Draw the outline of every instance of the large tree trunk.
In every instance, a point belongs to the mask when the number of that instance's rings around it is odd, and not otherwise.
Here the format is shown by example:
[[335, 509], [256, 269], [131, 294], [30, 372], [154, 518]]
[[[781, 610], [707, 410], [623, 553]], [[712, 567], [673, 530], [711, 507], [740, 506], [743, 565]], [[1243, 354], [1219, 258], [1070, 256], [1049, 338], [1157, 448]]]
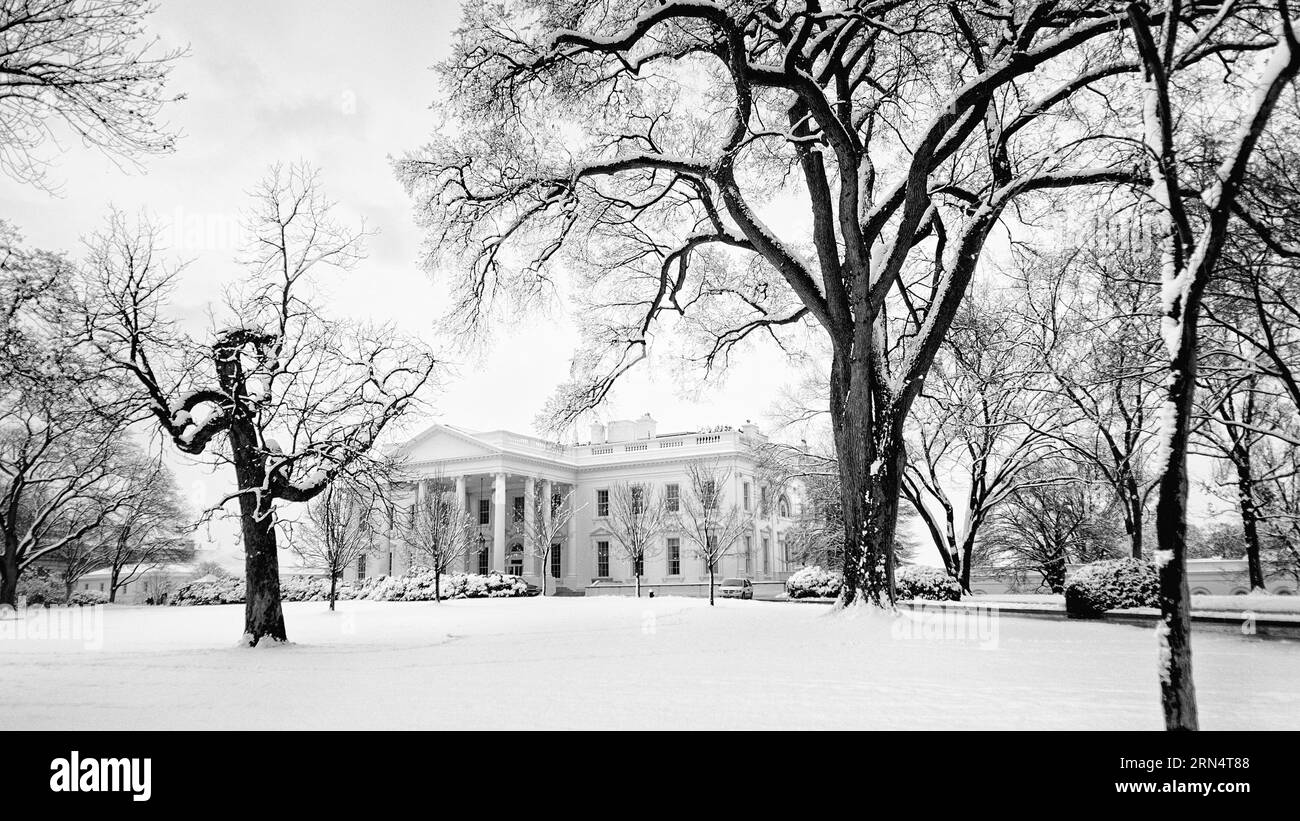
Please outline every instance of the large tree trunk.
[[242, 512], [241, 524], [246, 560], [245, 565], [246, 579], [245, 630], [244, 640], [251, 646], [256, 646], [264, 637], [283, 642], [287, 639], [281, 604], [277, 548], [273, 517], [269, 510], [262, 516], [256, 509], [256, 502], [247, 493], [240, 496]]
[[963, 593], [971, 594], [971, 569], [973, 552], [975, 541], [975, 533], [973, 528], [969, 528], [963, 539], [961, 550], [961, 560], [960, 583]]
[[115, 603], [119, 586], [120, 572], [120, 567], [114, 566], [110, 568], [109, 594], [108, 599], [109, 603]]
[[1158, 627], [1159, 647], [1159, 671], [1166, 726], [1169, 730], [1198, 730], [1197, 708], [1192, 670], [1190, 597], [1185, 569], [1186, 551], [1186, 515], [1188, 484], [1186, 458], [1196, 370], [1195, 353], [1195, 315], [1189, 310], [1185, 316], [1177, 352], [1171, 359], [1164, 428], [1159, 434], [1168, 459], [1159, 481], [1159, 495], [1156, 509], [1157, 559], [1161, 621]]
[[715, 606], [715, 599], [714, 595], [715, 587], [715, 575], [713, 565], [710, 561], [709, 568], [709, 600], [710, 606]]
[[634, 574], [635, 580], [635, 593], [637, 598], [640, 598], [641, 592], [640, 574]]
[[1260, 542], [1258, 530], [1258, 513], [1255, 500], [1255, 486], [1252, 467], [1249, 454], [1241, 451], [1233, 460], [1237, 472], [1239, 505], [1247, 556], [1250, 586], [1251, 590], [1262, 590], [1266, 589], [1260, 552]]
[[329, 609], [331, 612], [335, 611], [336, 594], [337, 586], [338, 573], [332, 570], [331, 569], [329, 600]]
[[441, 563], [439, 562], [435, 564], [435, 603], [441, 604], [441, 586], [440, 582], [441, 574]]
[[[905, 451], [901, 415], [893, 410], [893, 403], [867, 395], [866, 365], [852, 366], [854, 380], [850, 390], [850, 369], [844, 364], [842, 355], [837, 352], [831, 378], [831, 412], [841, 483], [841, 498], [845, 531], [845, 551], [842, 589], [837, 606], [844, 607], [860, 602], [883, 607], [892, 607], [896, 597], [894, 582], [894, 541]], [[873, 420], [873, 407], [891, 409], [877, 414]]]
[[0, 561], [0, 606], [17, 607], [17, 589], [19, 573], [16, 551], [7, 551]]

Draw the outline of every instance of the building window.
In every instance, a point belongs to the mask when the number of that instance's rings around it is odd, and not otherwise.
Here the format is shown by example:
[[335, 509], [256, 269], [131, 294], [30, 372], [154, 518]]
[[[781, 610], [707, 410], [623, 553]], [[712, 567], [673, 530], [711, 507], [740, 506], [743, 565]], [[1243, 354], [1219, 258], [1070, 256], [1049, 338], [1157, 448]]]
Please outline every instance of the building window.
[[609, 541], [597, 541], [597, 574], [599, 577], [606, 578], [610, 576], [609, 567]]
[[753, 552], [752, 537], [746, 536], [744, 539], [744, 565], [746, 575], [752, 575], [753, 571]]
[[749, 482], [745, 482], [743, 485], [743, 509], [748, 512], [751, 508], [751, 486]]
[[719, 505], [718, 490], [716, 481], [712, 479], [707, 479], [702, 484], [702, 502], [705, 509], [716, 509]]
[[768, 537], [763, 537], [761, 542], [762, 552], [762, 565], [763, 573], [766, 574], [770, 572], [770, 542]]
[[596, 490], [596, 517], [608, 517], [609, 513], [609, 491], [606, 489]]
[[644, 575], [644, 556], [637, 556], [633, 562], [633, 574], [636, 578]]
[[478, 573], [481, 575], [487, 575], [490, 569], [489, 564], [490, 557], [488, 549], [483, 549], [479, 551], [478, 558]]
[[487, 499], [479, 499], [479, 525], [489, 525], [490, 523], [491, 500]]
[[513, 522], [518, 523], [524, 521], [524, 508], [525, 498], [521, 496], [512, 498], [512, 512]]
[[787, 518], [790, 516], [790, 507], [788, 499], [784, 494], [779, 498], [778, 505], [778, 514], [780, 517]]
[[716, 568], [718, 556], [718, 542], [716, 534], [711, 533], [706, 534], [705, 567], [706, 572], [712, 571]]
[[367, 567], [366, 555], [360, 555], [357, 560], [357, 579], [362, 580], [366, 579]]
[[665, 507], [668, 512], [678, 512], [680, 505], [680, 489], [678, 484], [674, 483], [666, 485], [665, 500]]
[[553, 543], [551, 547], [550, 564], [551, 574], [553, 578], [559, 579], [562, 575], [562, 570], [561, 545], [558, 543]]
[[668, 575], [673, 576], [677, 576], [681, 574], [680, 558], [680, 539], [675, 537], [667, 538], [667, 549]]
[[561, 509], [563, 505], [563, 496], [559, 493], [553, 493], [551, 500], [551, 511], [553, 514]]
[[765, 487], [760, 488], [759, 503], [759, 511], [761, 516], [766, 516], [768, 512], [768, 488]]

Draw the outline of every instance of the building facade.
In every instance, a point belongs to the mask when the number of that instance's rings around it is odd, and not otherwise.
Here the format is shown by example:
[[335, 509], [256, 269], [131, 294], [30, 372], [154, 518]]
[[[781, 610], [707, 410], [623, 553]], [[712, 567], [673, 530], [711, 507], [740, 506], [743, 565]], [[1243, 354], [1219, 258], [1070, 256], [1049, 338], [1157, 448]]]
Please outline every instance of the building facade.
[[[611, 527], [611, 493], [622, 486], [640, 486], [671, 505], [691, 488], [690, 465], [704, 465], [723, 478], [718, 505], [738, 507], [746, 521], [744, 531], [715, 569], [715, 575], [781, 580], [792, 571], [784, 536], [799, 512], [797, 487], [771, 488], [759, 476], [753, 447], [766, 441], [756, 427], [661, 434], [648, 414], [640, 419], [592, 426], [589, 442], [565, 445], [507, 431], [475, 432], [448, 425], [435, 425], [404, 444], [398, 452], [412, 481], [395, 494], [399, 507], [436, 493], [468, 511], [474, 530], [463, 570], [515, 574], [539, 585], [545, 573], [548, 589], [579, 593], [602, 583], [607, 586], [635, 578], [634, 568]], [[708, 567], [687, 536], [671, 523], [656, 534], [641, 567], [642, 584], [695, 583], [708, 578]], [[546, 515], [547, 506], [527, 503], [538, 497], [573, 507], [567, 527], [553, 543], [546, 567], [526, 542], [539, 508]], [[351, 568], [346, 578], [402, 574], [412, 566], [412, 552], [395, 537], [380, 538], [374, 551]]]

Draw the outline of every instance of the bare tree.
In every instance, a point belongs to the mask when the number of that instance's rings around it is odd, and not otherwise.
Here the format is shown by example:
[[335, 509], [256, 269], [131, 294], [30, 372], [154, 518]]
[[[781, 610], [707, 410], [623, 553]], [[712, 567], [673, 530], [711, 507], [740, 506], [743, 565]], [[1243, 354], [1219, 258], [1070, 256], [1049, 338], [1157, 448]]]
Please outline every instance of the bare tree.
[[[1092, 244], [1024, 258], [1017, 301], [1019, 320], [1031, 331], [1025, 347], [1036, 357], [1044, 379], [1034, 383], [1057, 407], [1058, 414], [1046, 428], [1031, 419], [1026, 421], [1059, 445], [1059, 451], [1077, 464], [1079, 471], [1109, 485], [1124, 524], [1132, 558], [1143, 558], [1149, 499], [1155, 487], [1149, 464], [1155, 447], [1155, 421], [1161, 389], [1159, 339], [1155, 329], [1157, 261], [1151, 248], [1120, 243]], [[1122, 224], [1126, 216], [1109, 207], [1098, 213]]]
[[437, 368], [433, 354], [417, 341], [405, 339], [395, 330], [321, 316], [311, 282], [322, 268], [352, 269], [362, 258], [363, 229], [348, 228], [331, 217], [332, 204], [322, 194], [316, 173], [302, 166], [275, 168], [258, 187], [246, 223], [253, 240], [241, 260], [249, 275], [245, 287], [229, 294], [224, 318], [206, 341], [183, 334], [164, 316], [165, 302], [177, 274], [154, 257], [153, 232], [145, 226], [131, 230], [117, 214], [90, 245], [90, 266], [98, 279], [100, 347], [148, 393], [150, 410], [161, 429], [182, 453], [208, 457], [233, 469], [235, 488], [224, 500], [238, 503], [246, 570], [245, 638], [253, 646], [264, 637], [283, 642], [286, 636], [280, 601], [276, 541], [277, 502], [309, 502], [338, 478], [360, 476], [373, 465], [375, 441], [418, 402]]
[[[707, 372], [752, 340], [820, 332], [831, 348], [829, 405], [841, 479], [846, 552], [842, 603], [894, 601], [892, 548], [905, 448], [902, 426], [977, 268], [986, 240], [1007, 209], [1060, 196], [1065, 189], [1146, 182], [1130, 137], [1103, 138], [1113, 107], [1084, 104], [1095, 93], [1106, 99], [1137, 70], [1125, 6], [1099, 2], [1004, 7], [972, 2], [845, 0], [824, 3], [660, 2], [523, 0], [468, 7], [450, 59], [440, 65], [450, 124], [424, 148], [399, 161], [398, 174], [416, 199], [429, 241], [431, 268], [456, 272], [454, 314], [462, 330], [550, 296], [558, 269], [572, 270], [586, 331], [574, 363], [575, 379], [557, 394], [548, 411], [561, 427], [602, 402], [618, 379], [646, 355], [660, 320], [671, 317]], [[1179, 19], [1205, 21], [1205, 35], [1179, 54], [1180, 65], [1256, 46], [1234, 26], [1239, 9], [1175, 4]], [[801, 218], [777, 216], [786, 205]]]
[[441, 576], [459, 565], [474, 546], [473, 537], [477, 532], [477, 522], [460, 503], [446, 498], [436, 484], [431, 484], [416, 492], [408, 508], [396, 510], [394, 517], [395, 529], [400, 539], [405, 543], [413, 558], [435, 573], [435, 600], [441, 602]]
[[714, 605], [715, 574], [719, 564], [753, 528], [753, 521], [749, 514], [733, 501], [726, 505], [724, 489], [731, 475], [729, 469], [715, 462], [692, 462], [687, 466], [688, 481], [686, 491], [680, 498], [675, 520], [677, 527], [691, 544], [695, 555], [704, 561], [709, 577], [709, 604]]
[[909, 460], [904, 472], [902, 492], [925, 524], [948, 571], [969, 593], [975, 547], [982, 525], [1004, 500], [1025, 487], [1054, 483], [1054, 478], [1032, 469], [1049, 458], [1060, 448], [1053, 434], [1058, 412], [1036, 383], [1040, 381], [1036, 363], [1025, 343], [1025, 328], [1016, 322], [1012, 311], [989, 295], [972, 296], [961, 309], [913, 411], [909, 425]]
[[337, 594], [337, 583], [346, 568], [371, 551], [379, 506], [364, 485], [347, 485], [337, 481], [332, 483], [307, 506], [304, 525], [296, 530], [292, 548], [308, 567], [324, 570], [331, 580], [328, 597], [330, 611], [334, 611]]
[[1137, 4], [1127, 7], [1145, 81], [1143, 144], [1149, 159], [1150, 189], [1162, 240], [1161, 273], [1161, 334], [1164, 345], [1166, 381], [1158, 435], [1156, 528], [1161, 610], [1159, 675], [1167, 729], [1197, 729], [1198, 723], [1191, 650], [1191, 608], [1185, 566], [1188, 480], [1187, 455], [1194, 405], [1198, 358], [1198, 327], [1202, 299], [1218, 264], [1252, 155], [1280, 96], [1300, 71], [1300, 51], [1287, 3], [1265, 4], [1258, 23], [1276, 27], [1266, 66], [1237, 118], [1235, 135], [1227, 141], [1198, 196], [1187, 197], [1190, 170], [1180, 158], [1178, 94], [1197, 93], [1197, 86], [1179, 87], [1175, 78], [1192, 75], [1184, 59], [1206, 39], [1179, 7], [1159, 17]]
[[527, 516], [521, 525], [527, 551], [540, 564], [541, 578], [541, 594], [545, 597], [553, 546], [563, 540], [573, 518], [582, 507], [575, 507], [576, 498], [573, 490], [563, 494], [553, 494], [551, 499], [545, 499], [539, 494], [533, 499], [525, 502], [534, 504], [535, 508], [530, 522]]
[[167, 77], [182, 51], [159, 49], [156, 39], [146, 36], [144, 24], [157, 5], [147, 0], [0, 0], [0, 70], [4, 91], [0, 96], [0, 170], [17, 180], [48, 188], [49, 156], [59, 152], [43, 150], [50, 142], [57, 146], [60, 125], [84, 144], [98, 148], [117, 160], [131, 160], [139, 155], [171, 151], [176, 133], [157, 119], [164, 105], [182, 98], [165, 94]]
[[193, 558], [194, 546], [190, 534], [194, 515], [179, 497], [172, 472], [158, 459], [148, 459], [138, 455], [127, 464], [128, 482], [135, 486], [135, 494], [114, 512], [98, 534], [96, 549], [103, 557], [103, 566], [109, 570], [109, 602], [115, 602], [119, 589], [164, 564], [184, 562]]
[[0, 539], [0, 605], [15, 605], [19, 575], [35, 562], [63, 550], [86, 546], [94, 532], [136, 492], [121, 470], [126, 449], [125, 435], [135, 407], [133, 395], [104, 373], [104, 366], [83, 330], [75, 269], [63, 257], [26, 248], [9, 224], [0, 222]]
[[1071, 463], [1051, 464], [1036, 465], [1032, 471], [1045, 479], [1041, 482], [1028, 482], [1017, 488], [991, 514], [982, 547], [991, 565], [1003, 571], [1029, 570], [1042, 576], [1042, 586], [1054, 593], [1063, 593], [1067, 564], [1071, 562], [1085, 563], [1119, 555], [1113, 525], [1115, 499], [1097, 495], [1096, 484], [1081, 476], [1070, 477]]
[[631, 564], [635, 581], [636, 597], [640, 596], [642, 576], [646, 559], [656, 556], [661, 548], [659, 540], [669, 523], [669, 514], [661, 496], [652, 485], [636, 483], [619, 483], [609, 489], [609, 513], [607, 525], [624, 558]]

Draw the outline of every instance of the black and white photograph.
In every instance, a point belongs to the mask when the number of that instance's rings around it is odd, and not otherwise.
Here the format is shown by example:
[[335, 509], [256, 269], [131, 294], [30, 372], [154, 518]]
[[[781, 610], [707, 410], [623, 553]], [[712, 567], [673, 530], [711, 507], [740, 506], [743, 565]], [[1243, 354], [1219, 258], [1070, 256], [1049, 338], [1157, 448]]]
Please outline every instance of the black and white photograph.
[[882, 803], [947, 787], [958, 806], [1010, 791], [1036, 806], [1155, 793], [1233, 812], [1252, 795], [1287, 802], [1300, 708], [1300, 11], [1277, 0], [0, 0], [0, 737], [9, 736], [6, 785], [53, 812], [191, 807], [212, 784], [254, 784], [285, 801], [293, 783], [319, 799], [383, 787], [394, 800], [471, 784], [526, 803], [621, 797], [646, 810], [686, 797], [743, 810], [814, 789], [865, 802], [837, 781], [870, 778]]

